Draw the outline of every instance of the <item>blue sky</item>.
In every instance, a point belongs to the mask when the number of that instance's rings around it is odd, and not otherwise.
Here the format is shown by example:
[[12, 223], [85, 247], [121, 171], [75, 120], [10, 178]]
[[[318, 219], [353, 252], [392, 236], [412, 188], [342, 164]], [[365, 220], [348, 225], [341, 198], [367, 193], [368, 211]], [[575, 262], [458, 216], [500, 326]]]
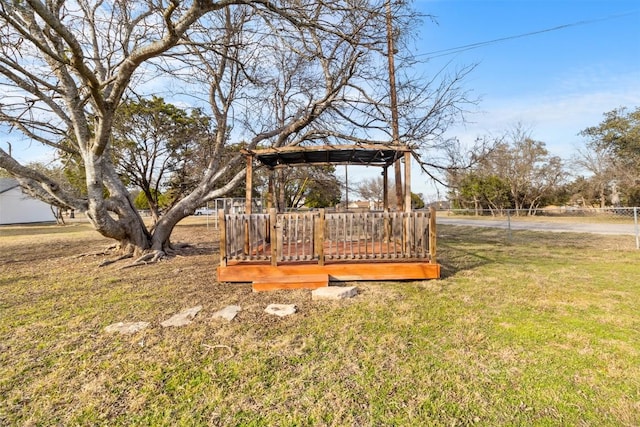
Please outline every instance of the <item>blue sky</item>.
[[[425, 18], [413, 47], [421, 59], [428, 59], [422, 70], [427, 77], [446, 66], [454, 68], [477, 63], [476, 69], [467, 77], [464, 87], [481, 100], [473, 113], [466, 116], [469, 123], [451, 129], [447, 135], [458, 137], [462, 142], [471, 143], [479, 136], [499, 136], [520, 123], [531, 132], [532, 138], [545, 142], [550, 153], [568, 159], [585, 141], [577, 134], [586, 127], [598, 125], [602, 121], [604, 113], [622, 106], [631, 108], [640, 106], [640, 3], [636, 0], [566, 0], [544, 1], [525, 0], [497, 1], [471, 0], [416, 0], [414, 5], [421, 13], [432, 15], [437, 22]], [[437, 198], [436, 189], [414, 166], [412, 191], [422, 193], [430, 200]], [[452, 54], [442, 55], [436, 52], [504, 38], [511, 38]]]
[[478, 63], [477, 67], [469, 77], [466, 87], [481, 98], [477, 114], [469, 115], [470, 126], [453, 129], [452, 133], [464, 139], [483, 134], [497, 134], [520, 122], [530, 129], [534, 138], [545, 142], [552, 153], [565, 157], [583, 140], [576, 134], [585, 127], [599, 124], [605, 112], [621, 106], [633, 107], [640, 106], [640, 2], [623, 0], [489, 1], [457, 0], [429, 1], [419, 0], [415, 4], [420, 11], [436, 16], [437, 25], [425, 20], [416, 48], [417, 52], [426, 54], [465, 45], [526, 34], [564, 26], [559, 29], [497, 42], [454, 54], [433, 58], [426, 64], [427, 72], [437, 69], [449, 60], [453, 66]]

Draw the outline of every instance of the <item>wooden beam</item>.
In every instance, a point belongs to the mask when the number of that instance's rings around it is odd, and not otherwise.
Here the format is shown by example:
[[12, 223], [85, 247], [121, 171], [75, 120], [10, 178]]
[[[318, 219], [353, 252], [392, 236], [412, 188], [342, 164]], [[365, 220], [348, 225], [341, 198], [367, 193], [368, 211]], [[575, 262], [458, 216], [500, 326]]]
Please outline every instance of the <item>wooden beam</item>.
[[293, 146], [277, 147], [264, 149], [250, 150], [252, 151], [244, 150], [243, 152], [249, 153], [254, 156], [266, 154], [301, 152], [342, 151], [346, 151], [350, 150], [357, 151], [395, 151], [401, 153], [412, 151], [409, 147], [402, 145], [367, 144], [359, 144], [357, 145], [329, 145], [307, 146]]
[[252, 282], [252, 287], [253, 291], [287, 290], [290, 289], [316, 289], [322, 287], [327, 287], [329, 282], [329, 278], [327, 274], [316, 274], [312, 275], [304, 274], [302, 275], [293, 275], [276, 277], [258, 278]]
[[404, 155], [404, 190], [405, 201], [404, 202], [404, 212], [411, 212], [412, 208], [411, 203], [411, 152], [405, 152]]

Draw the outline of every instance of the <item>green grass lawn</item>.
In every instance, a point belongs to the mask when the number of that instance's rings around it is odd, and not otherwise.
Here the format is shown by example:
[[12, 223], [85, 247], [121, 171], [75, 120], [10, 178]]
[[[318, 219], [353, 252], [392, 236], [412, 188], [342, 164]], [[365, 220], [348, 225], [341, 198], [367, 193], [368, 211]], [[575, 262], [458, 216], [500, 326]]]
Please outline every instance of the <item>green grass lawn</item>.
[[[116, 265], [98, 269], [99, 257], [72, 258], [73, 254], [96, 250], [109, 243], [83, 225], [39, 229], [0, 229], [0, 425], [131, 425], [364, 426], [495, 425], [638, 426], [640, 421], [640, 257], [630, 238], [572, 234], [515, 232], [507, 245], [503, 230], [440, 226], [439, 231], [439, 258], [443, 268], [443, 280], [400, 283], [357, 283], [359, 296], [340, 302], [311, 301], [309, 291], [251, 292], [250, 284], [216, 284], [215, 232], [198, 223], [178, 226], [175, 240], [195, 242], [189, 254], [152, 266], [120, 271]], [[203, 309], [191, 326], [162, 330], [159, 323], [180, 309], [201, 304]], [[116, 321], [152, 321], [151, 328], [131, 336], [106, 334], [103, 328]], [[262, 313], [268, 303], [296, 303], [300, 312], [285, 319]], [[211, 314], [229, 304], [240, 304], [243, 310], [233, 322], [212, 319]]]

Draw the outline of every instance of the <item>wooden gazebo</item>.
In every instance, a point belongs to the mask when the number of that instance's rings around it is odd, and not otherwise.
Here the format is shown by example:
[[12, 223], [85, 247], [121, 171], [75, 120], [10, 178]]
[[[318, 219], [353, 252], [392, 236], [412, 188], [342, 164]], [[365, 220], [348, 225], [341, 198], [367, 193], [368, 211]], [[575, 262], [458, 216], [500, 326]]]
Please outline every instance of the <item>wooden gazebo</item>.
[[[292, 147], [245, 151], [247, 159], [246, 212], [242, 214], [230, 214], [220, 211], [220, 265], [218, 269], [218, 280], [225, 282], [252, 282], [254, 291], [278, 289], [307, 288], [312, 289], [329, 285], [329, 281], [386, 280], [415, 280], [440, 278], [440, 267], [436, 261], [436, 233], [435, 210], [411, 211], [410, 170], [411, 150], [405, 146], [367, 145]], [[359, 212], [319, 210], [281, 213], [272, 208], [266, 213], [251, 213], [251, 204], [253, 165], [256, 161], [271, 169], [310, 165], [361, 165], [382, 167], [385, 187], [384, 207], [382, 211]], [[404, 158], [404, 209], [393, 211], [389, 209], [386, 194], [388, 167]]]

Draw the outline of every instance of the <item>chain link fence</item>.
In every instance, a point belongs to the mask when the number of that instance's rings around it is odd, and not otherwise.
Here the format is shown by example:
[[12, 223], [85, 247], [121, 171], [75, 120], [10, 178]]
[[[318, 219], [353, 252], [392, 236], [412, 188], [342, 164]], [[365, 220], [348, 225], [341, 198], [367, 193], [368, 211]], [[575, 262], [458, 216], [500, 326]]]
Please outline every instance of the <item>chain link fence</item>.
[[438, 223], [445, 224], [467, 226], [502, 228], [507, 234], [507, 238], [511, 239], [512, 231], [517, 230], [556, 232], [567, 232], [634, 236], [636, 249], [640, 249], [640, 228], [639, 223], [640, 207], [584, 208], [562, 207], [560, 208], [546, 208], [534, 210], [519, 210], [511, 209], [505, 210], [459, 209], [441, 210], [437, 212]]

